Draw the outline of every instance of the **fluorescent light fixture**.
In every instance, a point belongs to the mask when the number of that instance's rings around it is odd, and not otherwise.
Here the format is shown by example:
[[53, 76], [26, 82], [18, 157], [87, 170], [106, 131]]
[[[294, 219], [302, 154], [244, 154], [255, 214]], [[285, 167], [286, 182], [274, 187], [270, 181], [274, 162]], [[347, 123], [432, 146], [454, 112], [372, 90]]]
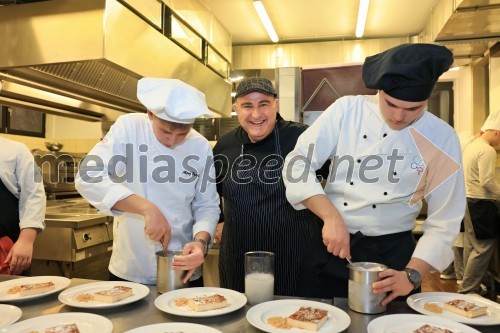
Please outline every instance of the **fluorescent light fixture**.
[[229, 78], [231, 82], [239, 82], [241, 81], [246, 77], [242, 76], [239, 76], [235, 77], [231, 77]]
[[360, 0], [358, 14], [356, 29], [356, 33], [355, 33], [357, 38], [361, 38], [363, 35], [367, 16], [369, 4], [369, 0]]
[[270, 19], [265, 9], [263, 3], [259, 0], [255, 0], [257, 1], [253, 1], [253, 4], [271, 40], [276, 43], [280, 40], [279, 39], [274, 28]]

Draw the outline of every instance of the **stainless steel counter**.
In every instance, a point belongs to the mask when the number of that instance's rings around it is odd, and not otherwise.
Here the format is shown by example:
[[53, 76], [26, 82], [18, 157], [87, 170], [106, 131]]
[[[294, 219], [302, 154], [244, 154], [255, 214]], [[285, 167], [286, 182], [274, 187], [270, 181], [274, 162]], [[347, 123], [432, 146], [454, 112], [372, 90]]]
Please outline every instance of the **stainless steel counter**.
[[[251, 333], [262, 332], [251, 325], [246, 319], [246, 312], [252, 307], [248, 305], [237, 311], [224, 315], [206, 318], [179, 317], [162, 312], [155, 307], [154, 301], [158, 294], [155, 286], [149, 286], [150, 292], [148, 296], [134, 303], [115, 308], [96, 310], [74, 308], [63, 304], [58, 301], [58, 293], [26, 302], [11, 303], [22, 309], [23, 313], [19, 321], [43, 315], [67, 312], [88, 312], [104, 316], [112, 321], [115, 333], [120, 333], [138, 327], [157, 323], [170, 322], [187, 322], [205, 325], [215, 328], [225, 333]], [[408, 313], [416, 313], [404, 302], [393, 302], [389, 304], [386, 313], [379, 315], [365, 315], [348, 310], [347, 299], [343, 298], [337, 298], [333, 302], [335, 306], [347, 312], [351, 319], [351, 326], [344, 332], [353, 333], [367, 333], [366, 328], [369, 322], [379, 316], [387, 314]], [[475, 328], [483, 333], [496, 333], [500, 332], [500, 326], [476, 326]], [[68, 288], [85, 283], [94, 282], [94, 280], [78, 279], [73, 278]], [[0, 282], [13, 278], [12, 276], [0, 275]], [[331, 300], [318, 300], [330, 304], [332, 304]], [[277, 297], [278, 300], [284, 297]]]

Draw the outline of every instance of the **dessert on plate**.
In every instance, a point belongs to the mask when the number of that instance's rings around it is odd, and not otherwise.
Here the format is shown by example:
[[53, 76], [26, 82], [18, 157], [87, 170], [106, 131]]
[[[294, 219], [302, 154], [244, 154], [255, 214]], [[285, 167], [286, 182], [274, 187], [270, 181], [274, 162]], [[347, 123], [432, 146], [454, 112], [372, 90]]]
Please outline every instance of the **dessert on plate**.
[[302, 307], [287, 318], [287, 322], [290, 326], [304, 329], [312, 331], [316, 331], [327, 321], [328, 317], [328, 311], [320, 309], [309, 307]]
[[484, 315], [487, 313], [487, 306], [480, 306], [462, 299], [456, 299], [451, 301], [444, 303], [444, 310], [451, 312], [470, 318], [472, 318]]
[[10, 288], [7, 292], [9, 294], [18, 294], [22, 297], [40, 294], [53, 290], [55, 287], [54, 283], [52, 281], [48, 281], [46, 282], [34, 283], [15, 286]]
[[132, 295], [133, 293], [133, 289], [129, 287], [123, 286], [114, 286], [113, 288], [104, 290], [97, 292], [92, 295], [94, 300], [109, 303], [114, 303], [124, 299]]

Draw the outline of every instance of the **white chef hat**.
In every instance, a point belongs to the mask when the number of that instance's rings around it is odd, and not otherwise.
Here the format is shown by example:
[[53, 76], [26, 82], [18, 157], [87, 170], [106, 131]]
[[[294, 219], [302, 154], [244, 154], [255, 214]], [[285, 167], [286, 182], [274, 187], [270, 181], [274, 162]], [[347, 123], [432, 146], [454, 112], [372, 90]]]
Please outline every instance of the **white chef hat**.
[[176, 123], [189, 124], [193, 124], [196, 118], [202, 116], [209, 118], [214, 116], [207, 106], [204, 94], [195, 88], [177, 79], [151, 78], [143, 78], [138, 81], [137, 92], [137, 98], [145, 107], [159, 118]]
[[498, 111], [494, 113], [490, 113], [485, 122], [481, 128], [481, 131], [492, 130], [500, 130], [500, 111]]

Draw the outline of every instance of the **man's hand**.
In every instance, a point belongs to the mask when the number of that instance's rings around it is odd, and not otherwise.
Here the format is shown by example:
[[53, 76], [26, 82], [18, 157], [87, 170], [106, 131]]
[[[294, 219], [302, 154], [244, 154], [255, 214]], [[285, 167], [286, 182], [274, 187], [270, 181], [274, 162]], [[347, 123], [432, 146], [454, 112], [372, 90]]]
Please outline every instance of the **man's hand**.
[[151, 204], [151, 207], [144, 211], [144, 221], [145, 223], [144, 232], [151, 240], [161, 242], [164, 250], [166, 253], [171, 234], [171, 228], [169, 223], [160, 210], [153, 204]]
[[195, 241], [197, 242], [190, 242], [185, 245], [183, 249], [182, 255], [174, 257], [174, 260], [171, 267], [175, 270], [183, 270], [188, 271], [183, 281], [185, 283], [187, 283], [198, 267], [201, 266], [205, 259], [204, 252], [204, 246], [202, 243]]
[[116, 202], [112, 209], [124, 212], [139, 214], [144, 217], [144, 232], [151, 240], [161, 242], [164, 250], [166, 252], [169, 244], [171, 233], [171, 228], [167, 220], [157, 206], [151, 202], [137, 195], [133, 194], [126, 198]]
[[25, 228], [21, 230], [21, 231], [17, 241], [12, 247], [6, 258], [5, 263], [9, 262], [10, 269], [10, 273], [14, 275], [19, 275], [21, 274], [30, 267], [32, 259], [33, 248], [33, 244], [35, 240], [38, 231], [34, 228]]
[[214, 237], [214, 243], [216, 243], [221, 244], [222, 240], [222, 233], [224, 225], [224, 222], [220, 222], [222, 223], [218, 223]]
[[378, 273], [378, 275], [382, 280], [372, 283], [373, 293], [377, 295], [388, 293], [388, 295], [381, 303], [382, 307], [386, 305], [397, 297], [400, 296], [408, 295], [414, 288], [413, 284], [409, 281], [406, 271], [398, 271], [391, 269], [386, 270]]
[[351, 259], [350, 252], [350, 235], [339, 212], [326, 196], [327, 195], [321, 194], [310, 197], [301, 202], [302, 204], [320, 218], [324, 223], [322, 231], [323, 244], [326, 246], [328, 252], [332, 253], [332, 254], [341, 258], [347, 258]]
[[347, 258], [351, 259], [350, 250], [350, 236], [348, 231], [341, 217], [339, 216], [330, 220], [324, 220], [324, 225], [322, 231], [323, 244], [327, 247], [327, 251], [341, 258]]

